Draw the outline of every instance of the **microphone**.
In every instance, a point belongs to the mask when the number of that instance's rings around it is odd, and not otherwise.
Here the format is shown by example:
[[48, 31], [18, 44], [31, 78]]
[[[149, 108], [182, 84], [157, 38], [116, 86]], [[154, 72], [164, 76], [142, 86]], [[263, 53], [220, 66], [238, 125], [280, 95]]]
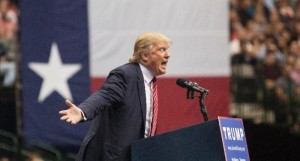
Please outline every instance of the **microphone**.
[[208, 93], [208, 90], [199, 86], [196, 82], [192, 82], [183, 78], [178, 78], [176, 82], [176, 84], [182, 87], [183, 88], [187, 88], [189, 90], [198, 91], [196, 92], [204, 93]]

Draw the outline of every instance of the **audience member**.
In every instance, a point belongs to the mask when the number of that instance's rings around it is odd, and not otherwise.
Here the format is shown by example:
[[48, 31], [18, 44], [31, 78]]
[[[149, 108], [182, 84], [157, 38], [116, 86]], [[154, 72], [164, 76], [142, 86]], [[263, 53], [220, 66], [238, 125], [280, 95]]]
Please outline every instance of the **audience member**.
[[18, 33], [18, 15], [16, 7], [8, 0], [0, 0], [0, 76], [4, 78], [0, 79], [3, 83], [0, 82], [1, 87], [2, 86], [9, 87], [13, 85], [14, 85], [15, 80], [16, 76], [16, 61], [18, 50], [17, 31]]
[[[254, 77], [258, 79], [255, 86], [260, 87], [256, 94], [261, 101], [257, 100], [265, 110], [266, 106], [272, 109], [275, 117], [273, 123], [279, 125], [291, 125], [291, 130], [299, 129], [300, 91], [300, 1], [292, 0], [243, 0], [239, 1], [235, 0], [230, 0], [230, 15], [229, 19], [230, 25], [230, 43], [232, 59], [232, 79], [233, 81], [232, 88], [236, 89], [236, 71], [242, 70], [236, 68], [236, 62], [242, 58], [251, 62], [250, 60], [255, 60], [259, 63], [253, 63], [252, 68], [257, 70]], [[244, 42], [252, 42], [245, 46], [253, 51], [251, 57], [245, 53], [245, 49], [241, 48]], [[254, 85], [250, 84], [244, 84], [244, 86], [239, 88], [246, 88]], [[238, 95], [239, 90], [233, 90], [234, 97]], [[244, 54], [237, 54], [244, 52]], [[238, 46], [239, 42], [241, 47]]]

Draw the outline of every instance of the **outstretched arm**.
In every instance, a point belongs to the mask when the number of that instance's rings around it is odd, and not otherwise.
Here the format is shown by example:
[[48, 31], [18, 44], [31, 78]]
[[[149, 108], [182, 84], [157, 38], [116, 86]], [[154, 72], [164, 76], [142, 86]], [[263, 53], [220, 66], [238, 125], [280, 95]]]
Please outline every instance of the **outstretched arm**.
[[66, 100], [66, 103], [69, 108], [66, 110], [59, 111], [59, 114], [62, 115], [60, 119], [65, 121], [71, 124], [76, 124], [82, 120], [83, 118], [82, 114], [80, 109], [71, 102], [68, 100]]

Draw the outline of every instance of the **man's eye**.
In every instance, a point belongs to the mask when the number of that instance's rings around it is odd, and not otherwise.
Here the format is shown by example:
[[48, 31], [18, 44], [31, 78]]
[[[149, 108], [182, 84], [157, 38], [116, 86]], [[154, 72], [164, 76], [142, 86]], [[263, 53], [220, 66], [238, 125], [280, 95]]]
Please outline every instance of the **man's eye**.
[[161, 48], [158, 50], [162, 52], [166, 51], [166, 48]]

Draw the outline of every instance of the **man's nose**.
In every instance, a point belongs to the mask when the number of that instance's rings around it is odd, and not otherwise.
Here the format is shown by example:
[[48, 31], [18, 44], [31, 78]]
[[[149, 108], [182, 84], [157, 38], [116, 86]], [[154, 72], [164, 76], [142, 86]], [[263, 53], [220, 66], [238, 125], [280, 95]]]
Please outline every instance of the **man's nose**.
[[170, 52], [167, 50], [165, 54], [166, 59], [167, 58], [170, 58]]

